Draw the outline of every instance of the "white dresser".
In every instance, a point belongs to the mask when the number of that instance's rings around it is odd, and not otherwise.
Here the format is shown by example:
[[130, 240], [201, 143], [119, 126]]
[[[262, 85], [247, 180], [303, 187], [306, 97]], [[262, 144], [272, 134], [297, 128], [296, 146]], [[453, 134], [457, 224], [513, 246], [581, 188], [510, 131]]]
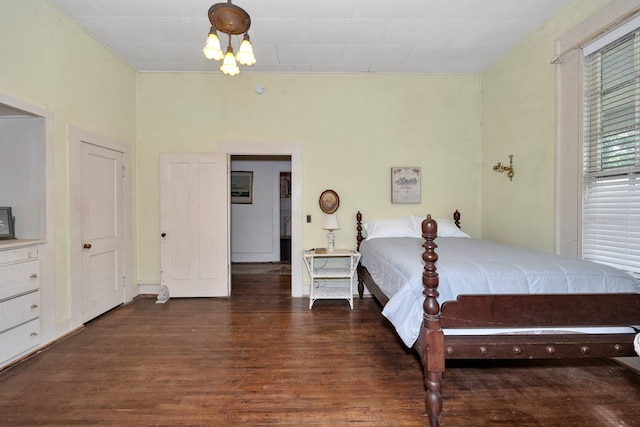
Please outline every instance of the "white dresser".
[[0, 245], [0, 366], [18, 358], [39, 346], [40, 342], [40, 265], [37, 245], [3, 249]]

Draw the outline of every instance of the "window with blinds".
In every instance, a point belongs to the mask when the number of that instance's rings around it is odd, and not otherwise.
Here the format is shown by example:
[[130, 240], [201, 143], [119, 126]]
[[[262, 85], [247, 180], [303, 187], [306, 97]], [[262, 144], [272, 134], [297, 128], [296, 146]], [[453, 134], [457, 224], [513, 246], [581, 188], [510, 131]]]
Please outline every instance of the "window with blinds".
[[582, 237], [582, 258], [606, 264], [640, 275], [640, 62], [640, 30], [635, 30], [601, 47], [585, 57], [584, 72], [584, 125], [583, 170]]

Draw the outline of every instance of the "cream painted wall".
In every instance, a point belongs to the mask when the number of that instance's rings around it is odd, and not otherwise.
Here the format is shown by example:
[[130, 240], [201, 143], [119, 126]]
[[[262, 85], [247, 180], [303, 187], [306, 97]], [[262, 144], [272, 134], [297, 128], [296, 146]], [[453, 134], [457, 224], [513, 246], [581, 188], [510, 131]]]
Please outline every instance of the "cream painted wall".
[[[549, 252], [554, 250], [555, 114], [555, 66], [550, 62], [555, 55], [554, 43], [557, 38], [607, 4], [609, 0], [575, 0], [482, 75], [482, 182], [481, 193], [482, 215], [481, 229], [483, 238], [511, 243]], [[504, 174], [495, 173], [492, 168], [498, 162], [507, 163], [509, 154], [514, 154], [515, 177], [511, 183]]]
[[[342, 228], [336, 231], [336, 242], [339, 247], [355, 247], [355, 214], [359, 209], [363, 212], [365, 220], [412, 213], [432, 213], [438, 216], [449, 216], [454, 209], [462, 211], [464, 228], [473, 235], [479, 235], [480, 147], [480, 80], [479, 76], [354, 74], [265, 74], [243, 73], [233, 78], [216, 73], [201, 74], [140, 73], [138, 89], [139, 113], [139, 209], [144, 220], [139, 223], [140, 251], [138, 255], [139, 280], [143, 283], [159, 283], [159, 217], [158, 160], [160, 152], [216, 151], [219, 141], [268, 142], [301, 142], [303, 146], [303, 215], [312, 214], [313, 223], [303, 225], [303, 247], [325, 246], [326, 237], [317, 198], [323, 190], [330, 188], [338, 192], [342, 201], [338, 213]], [[422, 166], [422, 203], [418, 205], [396, 205], [390, 203], [390, 170], [392, 166]], [[258, 83], [265, 87], [264, 95], [257, 94], [254, 89]]]
[[[53, 113], [54, 122], [55, 166], [55, 210], [56, 322], [63, 323], [70, 317], [69, 242], [69, 200], [67, 127], [71, 125], [130, 144], [135, 144], [136, 128], [136, 73], [120, 59], [93, 39], [44, 0], [0, 1], [0, 93], [40, 107]], [[54, 286], [53, 278], [47, 278], [42, 286]]]
[[[321, 246], [326, 241], [317, 200], [321, 191], [330, 187], [341, 195], [340, 220], [343, 229], [336, 231], [338, 246], [354, 246], [354, 214], [360, 209], [366, 219], [425, 212], [447, 217], [453, 209], [461, 209], [464, 229], [474, 235], [512, 242], [549, 251], [553, 244], [553, 185], [555, 93], [554, 68], [550, 63], [555, 38], [609, 2], [605, 0], [575, 1], [481, 76], [356, 74], [242, 74], [234, 79], [218, 74], [137, 73], [43, 0], [0, 1], [0, 93], [42, 107], [54, 114], [55, 170], [56, 318], [60, 323], [69, 317], [69, 199], [67, 126], [71, 125], [134, 145], [139, 171], [132, 171], [139, 180], [133, 194], [137, 228], [133, 243], [138, 250], [138, 282], [159, 283], [159, 231], [158, 153], [165, 151], [216, 151], [219, 141], [266, 142], [301, 142], [303, 146], [303, 215], [313, 215], [313, 223], [303, 225], [303, 246]], [[390, 203], [390, 168], [394, 166], [421, 166], [423, 171], [423, 196], [420, 205], [394, 205]], [[513, 182], [491, 170], [493, 163], [507, 160], [514, 153], [516, 174]], [[260, 96], [254, 90], [257, 83], [267, 88]]]

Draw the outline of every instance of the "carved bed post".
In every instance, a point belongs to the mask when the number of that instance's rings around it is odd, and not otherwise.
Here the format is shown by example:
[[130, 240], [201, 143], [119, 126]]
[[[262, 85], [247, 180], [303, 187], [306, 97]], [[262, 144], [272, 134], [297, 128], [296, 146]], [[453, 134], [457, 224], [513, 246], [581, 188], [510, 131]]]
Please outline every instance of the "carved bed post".
[[423, 292], [425, 296], [423, 320], [423, 337], [421, 341], [419, 350], [424, 369], [426, 392], [425, 404], [431, 427], [438, 427], [442, 410], [442, 400], [441, 393], [443, 374], [445, 368], [444, 345], [444, 335], [440, 323], [440, 306], [437, 300], [439, 279], [435, 263], [439, 259], [435, 250], [438, 246], [434, 241], [437, 236], [437, 224], [429, 214], [422, 224], [422, 236], [426, 240], [422, 246], [426, 249], [422, 256], [425, 263], [422, 280], [424, 288]]
[[357, 249], [355, 250], [359, 251], [360, 247], [360, 245], [363, 239], [362, 232], [362, 215], [360, 211], [358, 211], [356, 215], [356, 221], [357, 227], [356, 225], [357, 237], [356, 235], [357, 243]]
[[[357, 237], [356, 235], [357, 242], [357, 246], [356, 250], [359, 252], [361, 243], [364, 239], [362, 235], [362, 215], [359, 210], [356, 215], [356, 221], [357, 227], [356, 225]], [[361, 278], [359, 272], [357, 281], [358, 283], [358, 290], [359, 298], [363, 300], [364, 288], [364, 282]]]
[[459, 228], [460, 228], [460, 223], [461, 215], [459, 211], [457, 210], [455, 210], [454, 214], [453, 212], [453, 217], [455, 225]]

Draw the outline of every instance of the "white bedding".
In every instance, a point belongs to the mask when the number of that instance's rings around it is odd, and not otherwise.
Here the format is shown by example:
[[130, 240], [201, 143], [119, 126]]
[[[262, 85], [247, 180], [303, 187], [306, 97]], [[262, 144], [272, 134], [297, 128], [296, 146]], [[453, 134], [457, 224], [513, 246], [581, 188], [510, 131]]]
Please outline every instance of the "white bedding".
[[[468, 238], [440, 237], [436, 240], [439, 259], [437, 263], [439, 278], [439, 302], [454, 300], [460, 294], [569, 293], [591, 293], [640, 292], [638, 281], [630, 275], [614, 268], [591, 262], [544, 253], [489, 241]], [[424, 264], [422, 257], [424, 239], [407, 237], [399, 238], [392, 237], [366, 240], [360, 244], [361, 264], [368, 270], [372, 277], [390, 299], [384, 308], [383, 315], [391, 321], [406, 346], [412, 346], [418, 337], [423, 315], [423, 297], [422, 273]]]

